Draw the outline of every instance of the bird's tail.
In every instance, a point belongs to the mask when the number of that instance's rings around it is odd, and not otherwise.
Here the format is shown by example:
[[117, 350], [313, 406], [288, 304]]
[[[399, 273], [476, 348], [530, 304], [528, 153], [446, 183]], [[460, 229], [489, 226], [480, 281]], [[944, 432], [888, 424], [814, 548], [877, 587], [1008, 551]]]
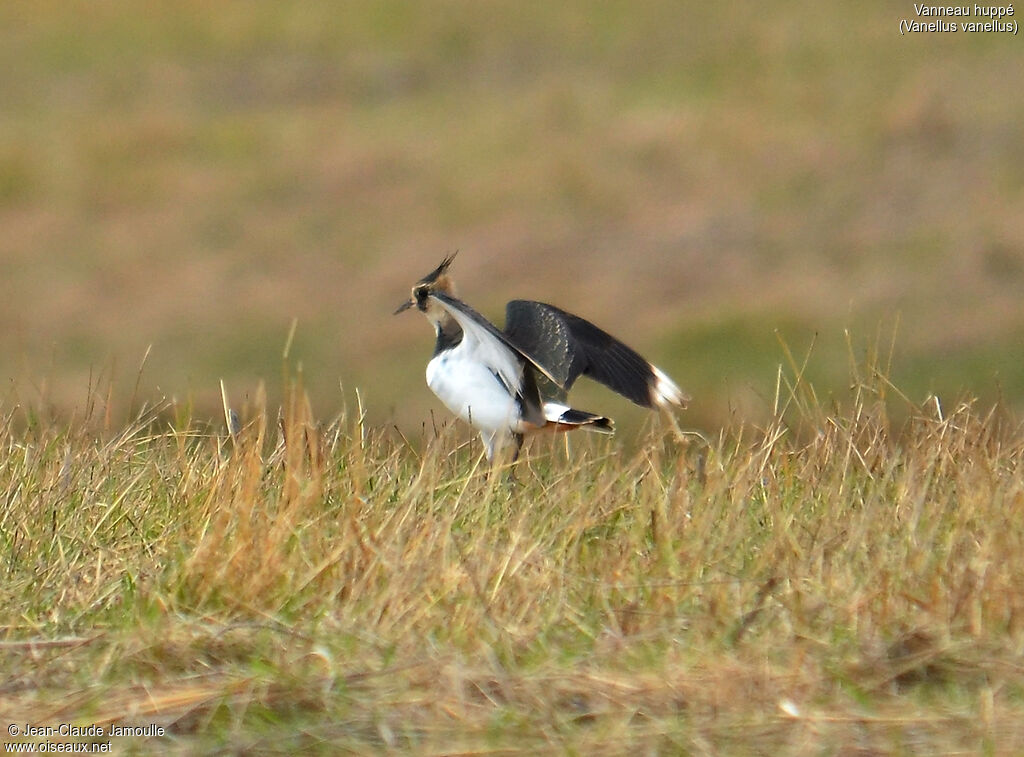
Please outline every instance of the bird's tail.
[[585, 428], [591, 431], [608, 434], [614, 433], [613, 421], [609, 418], [585, 411], [579, 410], [554, 402], [549, 401], [544, 403], [543, 410], [547, 423], [545, 428], [554, 431], [569, 431], [578, 428]]

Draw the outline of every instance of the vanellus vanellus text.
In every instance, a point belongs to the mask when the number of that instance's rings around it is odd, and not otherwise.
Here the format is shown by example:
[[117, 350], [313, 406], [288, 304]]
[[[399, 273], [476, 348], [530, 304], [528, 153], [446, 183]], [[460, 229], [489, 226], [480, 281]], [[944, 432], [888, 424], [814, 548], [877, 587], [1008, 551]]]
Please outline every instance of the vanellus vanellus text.
[[667, 375], [617, 339], [587, 321], [548, 304], [517, 299], [507, 304], [505, 331], [500, 330], [455, 296], [453, 283], [448, 273], [454, 253], [412, 287], [411, 297], [395, 311], [395, 315], [415, 305], [436, 329], [435, 352], [426, 369], [427, 384], [450, 410], [479, 431], [490, 460], [511, 442], [515, 447], [514, 460], [518, 456], [525, 434], [541, 430], [565, 431], [582, 428], [611, 434], [611, 419], [569, 407], [564, 397], [579, 376], [588, 376], [643, 407], [685, 407], [689, 398]]

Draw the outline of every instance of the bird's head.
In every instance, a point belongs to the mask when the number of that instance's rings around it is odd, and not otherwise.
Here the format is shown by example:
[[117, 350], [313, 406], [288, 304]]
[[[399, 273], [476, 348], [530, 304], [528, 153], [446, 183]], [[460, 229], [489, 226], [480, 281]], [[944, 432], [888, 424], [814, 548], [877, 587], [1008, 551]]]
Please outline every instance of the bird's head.
[[429, 296], [437, 291], [454, 296], [455, 292], [454, 283], [448, 275], [447, 271], [457, 252], [448, 256], [431, 272], [422, 278], [412, 287], [411, 296], [396, 309], [394, 314], [400, 313], [414, 306], [426, 314], [429, 307]]

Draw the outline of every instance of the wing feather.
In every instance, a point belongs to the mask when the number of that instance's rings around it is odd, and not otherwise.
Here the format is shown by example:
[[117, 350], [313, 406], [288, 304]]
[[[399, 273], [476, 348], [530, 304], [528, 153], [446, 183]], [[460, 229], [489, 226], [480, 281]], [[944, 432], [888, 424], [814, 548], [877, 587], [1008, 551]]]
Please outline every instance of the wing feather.
[[666, 375], [625, 344], [588, 321], [549, 304], [531, 301], [515, 300], [507, 304], [505, 332], [509, 341], [524, 355], [531, 355], [534, 362], [543, 366], [544, 373], [567, 391], [580, 375], [588, 376], [639, 405], [646, 407], [669, 404], [685, 405], [688, 398]]
[[[515, 365], [518, 372], [517, 358], [529, 363], [543, 375], [561, 386], [561, 382], [542, 364], [471, 307], [462, 301], [441, 292], [433, 292], [430, 296], [447, 312], [453, 317], [466, 334], [479, 343], [485, 350], [492, 350], [498, 356], [508, 353], [508, 358], [498, 357], [498, 362], [505, 358]], [[518, 383], [518, 377], [514, 383]]]
[[429, 295], [447, 313], [456, 321], [463, 333], [463, 341], [468, 340], [472, 343], [479, 357], [520, 400], [525, 420], [543, 423], [542, 402], [533, 370], [537, 371], [550, 378], [544, 368], [523, 352], [502, 332], [476, 311], [465, 303], [445, 293], [434, 292]]

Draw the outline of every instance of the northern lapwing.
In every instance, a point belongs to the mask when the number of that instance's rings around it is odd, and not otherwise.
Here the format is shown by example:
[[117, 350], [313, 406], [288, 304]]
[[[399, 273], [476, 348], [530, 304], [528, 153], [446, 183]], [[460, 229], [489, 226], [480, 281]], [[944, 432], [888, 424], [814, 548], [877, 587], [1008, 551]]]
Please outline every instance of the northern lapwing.
[[566, 431], [582, 428], [612, 434], [614, 423], [607, 417], [571, 408], [564, 400], [567, 392], [581, 375], [594, 379], [637, 404], [649, 408], [685, 407], [689, 397], [663, 372], [626, 345], [588, 321], [546, 303], [514, 299], [506, 305], [506, 324], [503, 332], [456, 296], [454, 285], [447, 272], [455, 256], [451, 255], [413, 286], [410, 298], [395, 311], [396, 315], [415, 305], [436, 329], [435, 351], [426, 368], [426, 383], [451, 411], [479, 431], [490, 461], [511, 442], [515, 445], [513, 461], [518, 458], [525, 434], [541, 430]]

